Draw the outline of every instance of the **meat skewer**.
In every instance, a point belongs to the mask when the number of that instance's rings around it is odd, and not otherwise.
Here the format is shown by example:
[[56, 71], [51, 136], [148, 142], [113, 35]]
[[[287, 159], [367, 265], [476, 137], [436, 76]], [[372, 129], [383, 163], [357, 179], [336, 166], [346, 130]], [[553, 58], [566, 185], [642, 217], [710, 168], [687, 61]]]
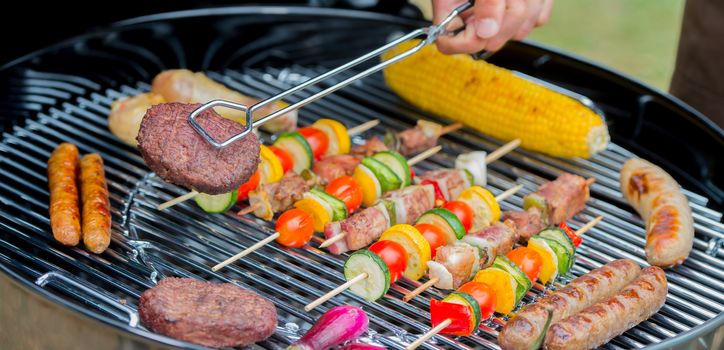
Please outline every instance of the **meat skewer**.
[[[443, 289], [454, 289], [473, 278], [477, 271], [492, 266], [497, 256], [504, 256], [512, 250], [513, 246], [520, 238], [511, 222], [507, 221], [497, 226], [492, 226], [478, 233], [470, 233], [465, 239], [465, 244], [459, 245], [450, 245], [438, 248], [438, 253], [435, 260], [428, 263], [430, 279], [403, 297], [403, 301], [408, 301], [433, 286]], [[604, 218], [599, 216], [584, 225], [575, 232], [575, 237], [581, 237]], [[443, 277], [445, 283], [439, 286]], [[473, 239], [466, 239], [473, 236]]]
[[[422, 175], [423, 179], [421, 182], [422, 184], [429, 183], [441, 191], [446, 198], [456, 197], [466, 188], [471, 184], [466, 185], [467, 177], [466, 173], [462, 170], [458, 172], [451, 172], [449, 170], [439, 170], [426, 173]], [[485, 165], [495, 161], [514, 149], [520, 144], [519, 140], [514, 140], [504, 145], [495, 151], [488, 154], [485, 158]], [[328, 247], [341, 241], [347, 236], [347, 233], [342, 232], [334, 235], [326, 235], [327, 239], [320, 244], [320, 248]], [[445, 181], [437, 181], [441, 179]]]
[[[251, 253], [256, 250], [274, 240], [282, 237], [283, 232], [278, 231], [237, 254], [219, 263], [212, 268], [213, 271], [216, 271]], [[415, 164], [431, 156], [440, 151], [441, 146], [437, 146], [429, 150], [419, 154], [408, 161], [409, 166]], [[333, 198], [329, 199], [330, 195], [322, 193], [315, 193], [311, 193], [316, 197], [322, 196], [330, 200], [336, 200]], [[314, 219], [310, 219], [314, 224], [323, 227], [323, 224], [319, 223], [318, 217], [315, 224]], [[298, 246], [302, 246], [308, 242], [311, 237], [310, 233], [305, 242], [304, 242]], [[409, 192], [411, 191], [411, 187], [410, 187], [399, 190]], [[301, 206], [298, 201], [295, 205], [299, 208], [305, 208], [305, 206]], [[365, 215], [365, 210], [356, 215]], [[316, 210], [307, 210], [314, 213]], [[323, 202], [318, 200], [317, 199], [316, 203]], [[279, 226], [279, 220], [276, 225]]]
[[[425, 262], [429, 261], [431, 246], [417, 229], [405, 224], [392, 226], [380, 236], [380, 240], [374, 244], [367, 250], [360, 250], [351, 255], [345, 264], [345, 277], [348, 281], [344, 284], [305, 306], [305, 310], [309, 311], [340, 293], [348, 288], [353, 288], [353, 292], [362, 296], [369, 300], [375, 300], [383, 296], [390, 284], [396, 281], [402, 272], [401, 270], [394, 270], [391, 266], [400, 266], [397, 263], [385, 260], [394, 255], [402, 255], [404, 275], [414, 280], [422, 276]], [[437, 222], [449, 215], [455, 217], [456, 215], [444, 208], [439, 214], [434, 210], [426, 212], [417, 222], [428, 222], [428, 220], [423, 220], [425, 215], [436, 216], [430, 222]], [[510, 196], [523, 186], [517, 186], [498, 196], [498, 200], [502, 200]], [[377, 290], [370, 291], [365, 287], [361, 287], [355, 292], [355, 285], [363, 281], [375, 286]], [[458, 218], [449, 218], [453, 220], [457, 220], [457, 224], [452, 224], [464, 230], [463, 225]], [[379, 283], [383, 283], [386, 287], [381, 292]], [[391, 253], [379, 253], [385, 250]], [[420, 255], [426, 255], [422, 259]], [[367, 281], [368, 277], [372, 282]], [[350, 248], [358, 248], [354, 246]]]

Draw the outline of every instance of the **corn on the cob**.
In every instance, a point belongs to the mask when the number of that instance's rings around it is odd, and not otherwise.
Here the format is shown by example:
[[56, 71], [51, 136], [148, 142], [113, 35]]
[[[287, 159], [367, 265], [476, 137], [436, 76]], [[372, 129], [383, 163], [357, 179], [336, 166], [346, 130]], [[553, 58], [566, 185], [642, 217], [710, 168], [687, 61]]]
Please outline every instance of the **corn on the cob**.
[[[576, 100], [515, 75], [510, 71], [482, 61], [477, 61], [466, 55], [444, 55], [432, 44], [417, 53], [386, 68], [384, 74], [388, 85], [403, 98], [422, 109], [465, 124], [470, 127], [504, 141], [520, 138], [522, 147], [551, 155], [563, 157], [589, 157], [605, 148], [609, 140], [608, 130], [603, 118]], [[411, 41], [402, 44], [384, 55], [385, 59], [418, 44]]]

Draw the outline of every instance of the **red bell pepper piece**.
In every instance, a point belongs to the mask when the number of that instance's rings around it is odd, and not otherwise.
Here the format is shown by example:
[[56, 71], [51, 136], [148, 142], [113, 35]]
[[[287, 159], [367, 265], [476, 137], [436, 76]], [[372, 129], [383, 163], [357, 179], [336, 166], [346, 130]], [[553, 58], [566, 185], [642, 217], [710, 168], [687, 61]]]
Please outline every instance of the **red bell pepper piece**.
[[473, 316], [472, 312], [469, 307], [460, 304], [452, 303], [430, 299], [430, 309], [431, 321], [433, 328], [448, 319], [452, 322], [439, 333], [443, 334], [447, 334], [459, 336], [469, 336], [474, 331], [471, 328]]
[[582, 242], [582, 238], [576, 234], [576, 232], [572, 229], [564, 222], [561, 222], [559, 226], [570, 237], [575, 247], [578, 247]]
[[436, 207], [440, 207], [446, 203], [444, 195], [441, 190], [439, 184], [434, 180], [426, 179], [421, 182], [422, 186], [423, 185], [429, 184], [433, 186], [435, 195], [435, 205]]

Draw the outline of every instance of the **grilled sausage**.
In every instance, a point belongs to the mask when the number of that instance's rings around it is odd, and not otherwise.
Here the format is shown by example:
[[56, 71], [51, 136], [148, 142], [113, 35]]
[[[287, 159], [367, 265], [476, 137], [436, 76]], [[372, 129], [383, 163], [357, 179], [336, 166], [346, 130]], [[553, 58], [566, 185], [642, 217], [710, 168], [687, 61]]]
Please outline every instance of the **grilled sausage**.
[[631, 260], [622, 259], [613, 261], [584, 275], [573, 280], [569, 284], [532, 304], [527, 305], [511, 319], [507, 323], [498, 336], [498, 342], [502, 349], [531, 349], [544, 331], [549, 309], [552, 314], [551, 324], [568, 317], [614, 294], [640, 275], [641, 270], [638, 264]]
[[81, 186], [83, 220], [82, 227], [83, 241], [87, 249], [94, 253], [99, 254], [103, 252], [110, 244], [110, 235], [111, 219], [109, 199], [102, 159], [100, 155], [94, 153], [83, 156], [80, 162], [81, 174], [80, 178]]
[[560, 349], [593, 349], [607, 342], [655, 314], [665, 303], [667, 292], [667, 282], [666, 277], [662, 269], [656, 266], [651, 266], [643, 269], [639, 277], [629, 285], [613, 296], [553, 325], [546, 335], [545, 348], [553, 350]]
[[76, 177], [78, 169], [78, 150], [75, 145], [68, 143], [62, 143], [53, 151], [48, 161], [48, 177], [50, 197], [49, 211], [51, 228], [55, 239], [59, 242], [65, 245], [74, 246], [78, 244], [81, 235], [80, 218], [80, 212], [78, 204], [78, 190], [76, 181]]
[[688, 256], [693, 246], [694, 229], [692, 213], [687, 199], [682, 192], [677, 182], [667, 173], [662, 169], [642, 159], [630, 159], [624, 164], [620, 176], [621, 190], [627, 200], [641, 216], [646, 223], [646, 244], [645, 251], [647, 259], [650, 264], [662, 267], [670, 267], [682, 263]]

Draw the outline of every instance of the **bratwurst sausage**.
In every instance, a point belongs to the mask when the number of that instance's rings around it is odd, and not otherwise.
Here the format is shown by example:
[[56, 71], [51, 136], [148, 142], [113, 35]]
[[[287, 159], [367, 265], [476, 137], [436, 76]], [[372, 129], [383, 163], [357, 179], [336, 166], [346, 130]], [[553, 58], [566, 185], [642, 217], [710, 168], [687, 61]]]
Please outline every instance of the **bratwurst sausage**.
[[662, 269], [656, 266], [651, 266], [643, 269], [639, 277], [629, 285], [613, 296], [553, 325], [547, 332], [545, 340], [545, 348], [553, 350], [560, 349], [593, 349], [607, 342], [655, 314], [664, 305], [667, 294], [667, 282], [666, 277]]
[[570, 316], [614, 294], [639, 276], [641, 269], [639, 265], [632, 260], [623, 259], [613, 261], [584, 275], [573, 280], [569, 284], [532, 304], [527, 305], [511, 319], [506, 324], [498, 336], [498, 342], [502, 349], [531, 349], [545, 331], [549, 310], [551, 314], [551, 324]]
[[621, 190], [627, 200], [646, 222], [646, 244], [645, 251], [647, 259], [650, 264], [662, 267], [670, 267], [682, 263], [688, 256], [693, 246], [694, 231], [692, 213], [687, 199], [681, 191], [679, 184], [667, 173], [662, 169], [642, 159], [629, 159], [623, 166], [620, 176]]
[[83, 242], [87, 249], [94, 253], [99, 254], [103, 252], [110, 244], [111, 215], [110, 210], [109, 196], [104, 172], [103, 161], [100, 155], [94, 153], [83, 156], [80, 162], [81, 174], [80, 176], [83, 220], [82, 225]]
[[65, 245], [74, 246], [78, 244], [81, 235], [80, 218], [80, 212], [78, 204], [78, 190], [76, 182], [76, 177], [78, 169], [78, 158], [79, 152], [75, 145], [68, 143], [62, 143], [53, 151], [48, 161], [48, 177], [50, 197], [49, 211], [51, 228], [55, 239], [59, 242]]

